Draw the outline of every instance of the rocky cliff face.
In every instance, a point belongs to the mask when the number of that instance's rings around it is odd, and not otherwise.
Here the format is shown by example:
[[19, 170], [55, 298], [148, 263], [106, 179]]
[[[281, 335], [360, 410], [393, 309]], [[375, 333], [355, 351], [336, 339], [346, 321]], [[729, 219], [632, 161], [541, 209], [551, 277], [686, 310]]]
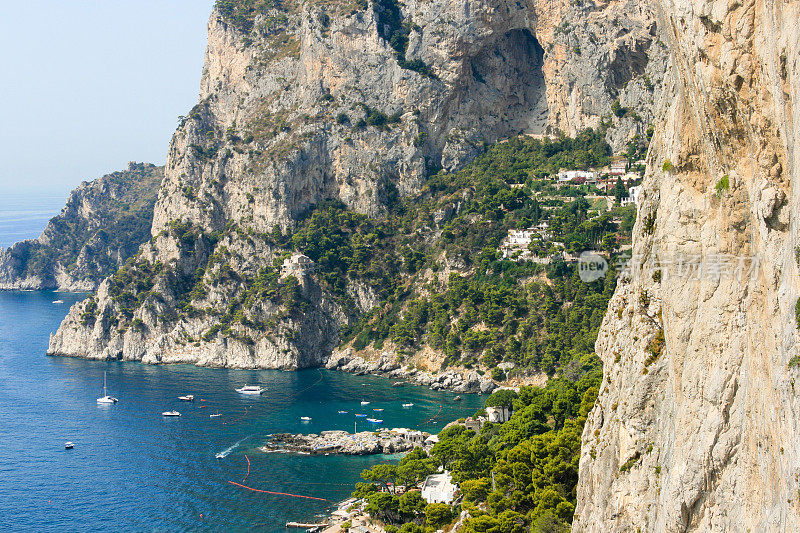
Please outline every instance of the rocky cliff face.
[[[398, 198], [416, 192], [432, 171], [462, 167], [484, 149], [485, 144], [517, 134], [573, 133], [611, 119], [610, 140], [619, 148], [637, 134], [643, 137], [660, 87], [665, 57], [650, 9], [634, 1], [602, 2], [469, 0], [397, 3], [391, 0], [351, 3], [287, 2], [277, 9], [270, 1], [224, 2], [212, 13], [200, 99], [173, 136], [153, 222], [153, 241], [144, 245], [131, 268], [104, 282], [95, 298], [75, 306], [50, 344], [50, 354], [233, 366], [294, 368], [322, 363], [338, 341], [338, 329], [377, 303], [373, 290], [353, 282], [346, 292], [359, 295], [352, 305], [342, 305], [311, 276], [300, 280], [298, 298], [286, 296], [294, 290], [277, 274], [284, 251], [264, 237], [293, 229], [297, 220], [322, 201], [336, 199], [358, 212], [377, 217]], [[249, 288], [261, 278], [272, 301], [257, 301]]]
[[84, 182], [70, 194], [66, 205], [58, 216], [52, 218], [38, 239], [22, 241], [0, 252], [0, 289], [54, 289], [68, 291], [90, 291], [96, 289], [101, 281], [120, 267], [149, 238], [155, 201], [163, 175], [163, 167], [142, 163], [130, 163], [127, 170], [112, 173], [90, 182]]
[[635, 234], [633, 269], [623, 277], [606, 315], [596, 347], [604, 363], [605, 376], [600, 395], [584, 430], [575, 531], [795, 531], [800, 529], [800, 411], [797, 357], [800, 352], [796, 304], [800, 290], [797, 220], [798, 207], [800, 110], [800, 3], [763, 0], [741, 2], [661, 0], [659, 23], [670, 51], [665, 104], [659, 114]]

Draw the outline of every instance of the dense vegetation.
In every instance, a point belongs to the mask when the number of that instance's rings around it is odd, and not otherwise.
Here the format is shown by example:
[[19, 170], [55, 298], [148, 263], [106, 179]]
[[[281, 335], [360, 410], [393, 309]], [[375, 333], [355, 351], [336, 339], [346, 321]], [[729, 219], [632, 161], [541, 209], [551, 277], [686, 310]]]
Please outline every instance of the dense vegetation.
[[[400, 246], [403, 274], [385, 305], [353, 327], [350, 336], [356, 349], [390, 340], [410, 353], [426, 345], [445, 352], [446, 363], [489, 368], [496, 379], [506, 377], [496, 365], [502, 361], [517, 363], [517, 369], [535, 368], [553, 375], [544, 388], [522, 387], [518, 395], [502, 390], [487, 398], [486, 405], [514, 405], [512, 420], [502, 424], [486, 423], [478, 434], [457, 423], [442, 431], [429, 455], [418, 449], [395, 465], [379, 465], [365, 472], [353, 495], [366, 499], [368, 513], [403, 532], [433, 531], [450, 523], [464, 509], [470, 514], [463, 526], [467, 532], [568, 532], [575, 508], [581, 433], [588, 413], [594, 403], [602, 377], [600, 363], [593, 351], [597, 332], [616, 284], [613, 268], [602, 278], [589, 284], [579, 280], [575, 265], [557, 257], [547, 265], [500, 259], [497, 246], [509, 230], [548, 221], [552, 240], [563, 243], [566, 250], [575, 253], [588, 249], [603, 249], [614, 257], [621, 245], [629, 242], [635, 213], [633, 207], [593, 213], [584, 195], [592, 188], [557, 190], [545, 178], [562, 167], [584, 167], [606, 163], [609, 152], [599, 132], [586, 131], [577, 138], [552, 142], [518, 139], [496, 145], [461, 172], [434, 176], [425, 186], [423, 200], [402, 205], [398, 217], [394, 247]], [[415, 486], [440, 467], [448, 469], [459, 486], [463, 499], [454, 507], [426, 503], [416, 491], [394, 493], [396, 486]], [[464, 263], [459, 272], [449, 272], [445, 283], [421, 282], [423, 272], [438, 271], [442, 262], [460, 258]], [[444, 206], [461, 203], [450, 218], [438, 216]], [[655, 359], [661, 348], [656, 340], [651, 350]]]
[[[537, 256], [545, 259], [561, 246], [570, 253], [599, 248], [611, 254], [629, 240], [634, 217], [634, 207], [596, 210], [584, 196], [591, 188], [554, 189], [549, 176], [562, 167], [584, 167], [606, 163], [609, 151], [601, 132], [588, 130], [575, 138], [562, 138], [555, 141], [521, 138], [494, 145], [467, 167], [456, 173], [441, 172], [429, 178], [419, 195], [403, 200], [388, 180], [377, 189], [388, 208], [384, 217], [371, 218], [348, 210], [341, 202], [329, 201], [310, 209], [289, 234], [278, 229], [262, 234], [230, 223], [224, 232], [206, 235], [187, 223], [173, 222], [168, 230], [188, 251], [214, 250], [193, 275], [168, 275], [180, 317], [213, 316], [216, 325], [201, 336], [206, 342], [220, 333], [250, 342], [271, 334], [277, 320], [302, 312], [308, 306], [278, 273], [288, 250], [303, 252], [317, 264], [316, 280], [358, 320], [343, 331], [343, 338], [359, 351], [368, 347], [382, 350], [388, 341], [402, 359], [427, 346], [445, 355], [445, 364], [473, 367], [499, 378], [505, 377], [496, 365], [503, 361], [552, 374], [591, 353], [598, 328], [616, 283], [612, 274], [591, 283], [581, 282], [574, 267], [557, 254], [548, 264], [502, 259], [498, 248], [509, 231], [547, 221], [551, 238], [530, 245]], [[147, 282], [141, 288], [137, 277], [120, 271], [111, 290], [125, 321], [150, 293]], [[275, 259], [250, 272], [230, 268], [230, 262], [241, 263], [221, 241], [222, 235], [256, 249], [271, 249]], [[370, 288], [382, 303], [359, 317], [349, 288], [356, 281]], [[231, 296], [225, 310], [216, 309], [203, 300], [210, 290], [222, 285]]]
[[[404, 457], [398, 465], [383, 464], [364, 471], [362, 475], [366, 482], [357, 484], [354, 496], [366, 499], [369, 514], [389, 525], [386, 531], [420, 532], [430, 532], [449, 524], [462, 509], [470, 512], [462, 530], [477, 533], [567, 532], [575, 509], [582, 428], [597, 396], [602, 374], [596, 356], [582, 358], [581, 377], [563, 377], [551, 379], [545, 388], [523, 387], [513, 399], [514, 415], [504, 424], [486, 423], [478, 434], [457, 422], [439, 433], [440, 442], [433, 447], [429, 455], [421, 449], [416, 449]], [[441, 466], [450, 471], [462, 494], [462, 503], [453, 507], [441, 504], [426, 504], [417, 490], [397, 494], [395, 487], [416, 485]], [[495, 396], [506, 394], [510, 391], [499, 391], [487, 399], [487, 405], [492, 404]], [[506, 403], [510, 400], [504, 397], [499, 403]]]
[[[299, 320], [312, 302], [304, 301], [295, 277], [279, 275], [283, 260], [293, 251], [305, 253], [317, 266], [313, 276], [325, 292], [356, 318], [359, 314], [350, 289], [356, 282], [370, 288], [381, 302], [344, 331], [344, 340], [359, 350], [390, 344], [401, 359], [428, 347], [445, 355], [445, 364], [471, 367], [500, 379], [507, 378], [498, 363], [515, 362], [517, 371], [540, 370], [552, 376], [545, 388], [523, 387], [517, 397], [498, 392], [487, 400], [487, 405], [513, 404], [515, 412], [509, 423], [485, 425], [478, 434], [458, 424], [444, 430], [429, 456], [418, 449], [396, 465], [381, 465], [367, 471], [355, 494], [368, 500], [368, 513], [405, 531], [432, 530], [450, 523], [461, 509], [469, 511], [466, 530], [479, 532], [566, 531], [574, 511], [581, 430], [599, 389], [601, 371], [592, 346], [616, 282], [613, 268], [602, 278], [586, 284], [567, 255], [590, 249], [606, 251], [612, 265], [621, 246], [629, 242], [635, 214], [634, 207], [608, 209], [586, 196], [599, 191], [590, 186], [557, 189], [550, 178], [559, 168], [597, 166], [607, 163], [610, 150], [601, 131], [588, 130], [576, 137], [547, 140], [520, 138], [496, 144], [460, 172], [431, 175], [418, 195], [402, 200], [389, 180], [377, 187], [386, 207], [384, 216], [372, 218], [350, 211], [341, 203], [333, 200], [310, 208], [288, 234], [277, 227], [265, 234], [230, 222], [225, 229], [209, 234], [186, 222], [173, 221], [163, 233], [181, 242], [181, 253], [203, 257], [194, 273], [178, 274], [135, 257], [113, 277], [110, 289], [121, 330], [137, 326], [133, 311], [161, 297], [154, 291], [160, 275], [177, 303], [175, 317], [159, 316], [159, 320], [213, 316], [213, 326], [197, 338], [182, 339], [198, 345], [220, 335], [254, 343], [257, 335], [274, 335], [284, 316]], [[458, 507], [426, 504], [416, 492], [394, 493], [398, 485], [415, 485], [440, 466], [450, 470], [464, 497]], [[542, 262], [504, 259], [499, 248], [510, 229], [526, 228], [547, 221], [547, 234], [528, 248]], [[214, 291], [228, 296], [224, 310], [209, 304], [205, 296]], [[270, 257], [255, 268], [243, 259], [241, 250]], [[654, 361], [659, 356], [664, 339], [656, 338], [649, 348]], [[85, 320], [93, 320], [92, 305], [87, 305]]]

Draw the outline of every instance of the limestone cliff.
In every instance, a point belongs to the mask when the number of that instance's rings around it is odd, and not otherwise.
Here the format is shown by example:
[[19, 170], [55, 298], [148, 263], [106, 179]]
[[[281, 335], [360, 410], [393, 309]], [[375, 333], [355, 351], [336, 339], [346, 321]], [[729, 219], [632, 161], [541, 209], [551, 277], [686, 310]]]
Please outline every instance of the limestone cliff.
[[112, 173], [90, 182], [84, 182], [72, 192], [60, 214], [52, 219], [38, 238], [19, 242], [0, 252], [0, 289], [53, 289], [69, 291], [90, 291], [96, 289], [101, 281], [115, 271], [149, 239], [155, 201], [163, 174], [163, 167], [142, 163], [130, 163], [127, 170]]
[[800, 350], [796, 304], [800, 290], [797, 220], [800, 177], [797, 140], [800, 136], [800, 3], [768, 0], [718, 1], [660, 0], [659, 22], [670, 53], [664, 105], [657, 118], [635, 235], [632, 269], [622, 279], [607, 312], [596, 346], [606, 372], [599, 398], [584, 429], [575, 531], [796, 531], [800, 529], [800, 420], [797, 359]]
[[[633, 0], [609, 2], [469, 0], [397, 3], [393, 0], [340, 3], [248, 1], [219, 2], [209, 21], [207, 49], [199, 102], [184, 119], [170, 143], [164, 179], [154, 213], [152, 242], [146, 243], [129, 267], [104, 283], [93, 298], [74, 307], [50, 343], [49, 354], [232, 366], [293, 368], [323, 363], [338, 340], [338, 330], [378, 303], [374, 289], [352, 278], [346, 292], [357, 297], [338, 301], [314, 274], [295, 282], [277, 275], [285, 250], [269, 237], [290, 230], [315, 206], [327, 200], [341, 200], [349, 209], [375, 217], [398, 199], [417, 192], [432, 171], [463, 167], [490, 143], [516, 134], [573, 133], [610, 119], [609, 140], [618, 148], [645, 132], [661, 85], [665, 56], [650, 8]], [[256, 282], [262, 289], [255, 296], [250, 289]]]

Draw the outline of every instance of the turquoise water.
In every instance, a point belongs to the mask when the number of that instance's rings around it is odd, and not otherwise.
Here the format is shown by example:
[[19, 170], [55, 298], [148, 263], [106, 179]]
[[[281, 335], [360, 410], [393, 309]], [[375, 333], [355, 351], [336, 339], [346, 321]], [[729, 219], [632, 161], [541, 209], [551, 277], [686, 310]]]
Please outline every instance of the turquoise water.
[[[413, 387], [393, 388], [387, 379], [319, 370], [293, 372], [204, 369], [186, 365], [160, 366], [44, 357], [49, 335], [80, 295], [46, 292], [0, 292], [0, 420], [0, 528], [16, 531], [282, 531], [286, 520], [309, 520], [349, 494], [361, 471], [386, 457], [302, 456], [259, 452], [264, 436], [276, 432], [317, 432], [330, 429], [353, 430], [354, 412], [372, 414], [371, 408], [385, 408], [379, 416], [387, 427], [414, 427], [435, 432], [447, 422], [474, 412], [482, 398], [464, 394], [464, 402], [453, 402], [454, 394]], [[251, 470], [244, 484], [253, 488], [324, 498], [329, 502], [250, 492], [227, 482], [241, 483], [247, 474], [247, 454]], [[238, 395], [233, 389], [245, 383], [265, 385], [268, 392], [259, 397]], [[106, 370], [110, 394], [121, 400], [112, 407], [97, 406]], [[181, 418], [165, 419], [159, 413], [173, 408], [182, 412]], [[195, 394], [194, 403], [178, 402], [178, 395]], [[424, 423], [442, 407], [438, 425]], [[68, 439], [76, 444], [69, 452], [63, 446]], [[402, 402], [414, 402], [414, 409], [401, 408]], [[216, 453], [229, 451], [224, 459], [215, 459]], [[312, 416], [312, 422], [301, 422], [299, 416]], [[368, 425], [358, 418], [359, 431]], [[361, 408], [360, 400], [373, 402]], [[210, 418], [217, 410], [224, 416]], [[65, 305], [51, 303], [63, 298]]]

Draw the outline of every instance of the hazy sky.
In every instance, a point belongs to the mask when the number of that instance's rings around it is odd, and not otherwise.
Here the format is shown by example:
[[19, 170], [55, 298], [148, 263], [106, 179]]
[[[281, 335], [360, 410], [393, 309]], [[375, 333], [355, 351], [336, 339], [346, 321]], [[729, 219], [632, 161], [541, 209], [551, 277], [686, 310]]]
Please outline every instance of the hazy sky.
[[163, 163], [179, 115], [185, 114], [196, 103], [206, 41], [206, 25], [214, 0], [25, 0], [0, 2], [0, 195], [5, 192], [30, 192], [34, 194], [64, 194], [79, 183], [125, 167], [129, 160]]

